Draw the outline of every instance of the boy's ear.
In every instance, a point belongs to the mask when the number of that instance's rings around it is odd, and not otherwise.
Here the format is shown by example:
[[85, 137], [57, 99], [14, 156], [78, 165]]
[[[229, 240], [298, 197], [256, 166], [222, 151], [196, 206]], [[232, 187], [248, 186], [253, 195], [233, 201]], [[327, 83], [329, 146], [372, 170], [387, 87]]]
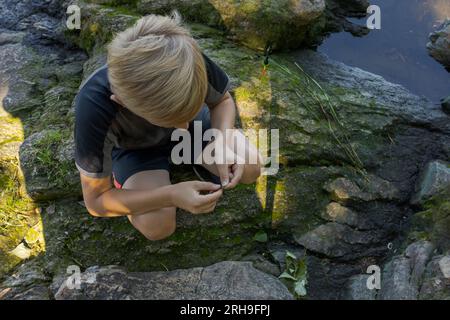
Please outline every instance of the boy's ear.
[[123, 106], [123, 104], [118, 97], [113, 94], [110, 96], [110, 99], [119, 104]]

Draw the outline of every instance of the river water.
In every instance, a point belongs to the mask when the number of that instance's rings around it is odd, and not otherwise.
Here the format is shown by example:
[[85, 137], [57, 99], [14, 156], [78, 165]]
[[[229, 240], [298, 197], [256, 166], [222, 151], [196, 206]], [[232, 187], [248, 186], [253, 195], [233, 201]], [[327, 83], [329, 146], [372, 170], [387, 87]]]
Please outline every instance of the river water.
[[[329, 57], [380, 75], [389, 81], [400, 84], [417, 94], [426, 96], [436, 104], [442, 98], [450, 95], [450, 73], [441, 65], [428, 55], [426, 47], [429, 33], [446, 17], [450, 17], [450, 0], [370, 0], [371, 4], [380, 5], [381, 13], [381, 29], [371, 31], [368, 35], [361, 38], [355, 37], [348, 33], [342, 33], [332, 34], [319, 48], [320, 52], [326, 53]], [[352, 21], [361, 24], [366, 24], [366, 19], [352, 19]]]

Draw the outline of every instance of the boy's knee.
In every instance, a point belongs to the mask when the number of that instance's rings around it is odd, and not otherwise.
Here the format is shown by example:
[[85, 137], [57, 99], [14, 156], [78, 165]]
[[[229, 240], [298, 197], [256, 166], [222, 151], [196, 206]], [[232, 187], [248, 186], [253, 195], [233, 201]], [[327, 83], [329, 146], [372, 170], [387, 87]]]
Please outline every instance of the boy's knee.
[[157, 220], [150, 219], [145, 223], [139, 226], [138, 230], [149, 240], [154, 241], [165, 239], [174, 233], [176, 229], [176, 220], [175, 216], [176, 212], [176, 208], [165, 208], [157, 211], [164, 217]]
[[251, 165], [246, 165], [245, 169], [241, 182], [245, 184], [250, 184], [256, 182], [256, 181], [261, 174], [261, 168], [260, 164], [253, 164]]

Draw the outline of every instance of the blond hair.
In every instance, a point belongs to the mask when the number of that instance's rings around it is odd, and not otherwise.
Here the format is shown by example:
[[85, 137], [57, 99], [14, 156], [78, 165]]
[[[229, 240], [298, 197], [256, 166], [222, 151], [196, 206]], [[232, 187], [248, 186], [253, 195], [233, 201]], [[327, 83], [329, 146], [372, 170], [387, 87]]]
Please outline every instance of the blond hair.
[[130, 111], [142, 117], [166, 124], [183, 123], [192, 120], [202, 107], [207, 91], [207, 75], [204, 59], [197, 43], [191, 36], [189, 31], [181, 25], [181, 19], [178, 13], [174, 12], [171, 16], [148, 15], [138, 20], [135, 25], [117, 34], [108, 47], [108, 74], [113, 93], [117, 96]]

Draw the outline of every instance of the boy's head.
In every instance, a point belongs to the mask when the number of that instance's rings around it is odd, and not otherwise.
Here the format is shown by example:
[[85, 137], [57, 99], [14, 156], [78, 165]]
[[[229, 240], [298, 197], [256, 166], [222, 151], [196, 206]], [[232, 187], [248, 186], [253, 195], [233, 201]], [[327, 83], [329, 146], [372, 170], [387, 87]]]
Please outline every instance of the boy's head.
[[146, 16], [137, 21], [135, 25], [118, 34], [108, 46], [108, 61], [109, 79], [113, 93], [117, 99], [132, 112], [159, 126], [170, 127], [177, 127], [193, 119], [203, 104], [207, 89], [207, 74], [203, 57], [197, 43], [191, 36], [188, 30], [181, 25], [179, 15], [175, 12], [171, 17], [152, 15]]

